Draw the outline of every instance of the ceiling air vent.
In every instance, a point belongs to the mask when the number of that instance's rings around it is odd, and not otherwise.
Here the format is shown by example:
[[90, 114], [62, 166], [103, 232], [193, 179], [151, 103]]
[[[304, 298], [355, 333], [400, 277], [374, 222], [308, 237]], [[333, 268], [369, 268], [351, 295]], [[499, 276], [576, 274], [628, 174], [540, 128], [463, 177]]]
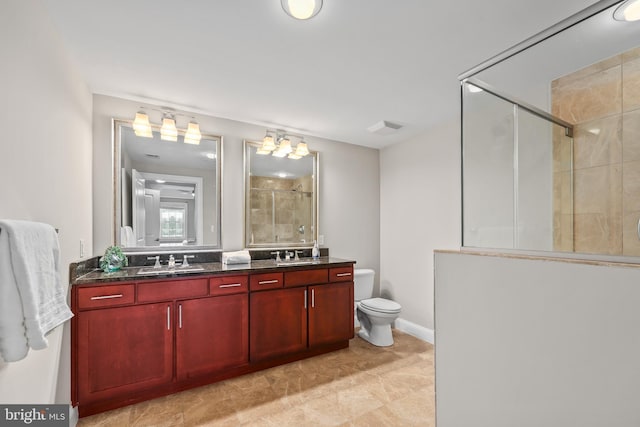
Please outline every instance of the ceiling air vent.
[[391, 134], [395, 132], [402, 127], [401, 125], [387, 121], [383, 120], [367, 128], [368, 131], [379, 135], [387, 135]]

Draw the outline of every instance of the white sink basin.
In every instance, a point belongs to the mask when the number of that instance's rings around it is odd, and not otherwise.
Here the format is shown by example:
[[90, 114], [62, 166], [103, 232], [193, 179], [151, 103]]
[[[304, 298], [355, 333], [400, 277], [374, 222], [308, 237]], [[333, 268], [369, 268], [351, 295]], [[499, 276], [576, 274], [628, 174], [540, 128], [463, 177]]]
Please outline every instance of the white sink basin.
[[306, 265], [317, 264], [320, 262], [316, 260], [282, 260], [276, 262], [276, 266], [293, 266]]
[[159, 268], [151, 267], [144, 267], [140, 268], [136, 274], [141, 275], [152, 275], [175, 274], [179, 274], [197, 272], [205, 270], [200, 266], [189, 266], [187, 267], [179, 267], [173, 268], [163, 267]]

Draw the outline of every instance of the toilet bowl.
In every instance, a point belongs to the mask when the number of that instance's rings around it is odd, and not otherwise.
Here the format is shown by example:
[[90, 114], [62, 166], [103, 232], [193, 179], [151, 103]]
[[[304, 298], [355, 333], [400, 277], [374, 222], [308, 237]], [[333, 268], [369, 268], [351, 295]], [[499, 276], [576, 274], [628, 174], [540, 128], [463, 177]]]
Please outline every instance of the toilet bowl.
[[373, 281], [375, 274], [374, 270], [366, 269], [356, 269], [354, 272], [354, 294], [356, 302], [356, 317], [360, 324], [360, 328], [358, 336], [376, 346], [389, 346], [393, 344], [393, 338], [391, 329], [391, 325], [401, 312], [401, 308], [400, 304], [390, 300], [382, 298], [371, 298], [373, 290]]

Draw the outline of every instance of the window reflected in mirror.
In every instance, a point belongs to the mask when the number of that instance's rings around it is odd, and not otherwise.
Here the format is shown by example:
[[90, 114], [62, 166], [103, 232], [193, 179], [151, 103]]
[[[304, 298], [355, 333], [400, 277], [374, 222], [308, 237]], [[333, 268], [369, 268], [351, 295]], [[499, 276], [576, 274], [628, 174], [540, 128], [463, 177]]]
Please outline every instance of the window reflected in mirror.
[[313, 241], [317, 239], [317, 212], [318, 184], [317, 179], [318, 153], [313, 151], [308, 155], [301, 158], [290, 158], [258, 153], [261, 144], [245, 141], [245, 243], [247, 247], [266, 247], [293, 246], [308, 247], [313, 245]]
[[181, 250], [192, 250], [200, 248], [219, 248], [221, 244], [221, 196], [220, 192], [221, 168], [221, 137], [203, 134], [199, 144], [184, 143], [184, 131], [179, 131], [177, 142], [160, 139], [160, 127], [152, 126], [152, 137], [137, 136], [130, 121], [114, 120], [114, 161], [115, 231], [114, 242], [129, 251], [158, 250], [166, 249], [175, 252]]

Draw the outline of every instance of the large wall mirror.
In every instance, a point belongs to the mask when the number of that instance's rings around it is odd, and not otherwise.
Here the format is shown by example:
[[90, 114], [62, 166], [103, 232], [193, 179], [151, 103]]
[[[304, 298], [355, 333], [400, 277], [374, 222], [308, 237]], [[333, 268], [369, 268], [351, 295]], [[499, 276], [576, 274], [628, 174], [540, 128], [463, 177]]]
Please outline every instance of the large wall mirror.
[[222, 137], [203, 134], [199, 144], [184, 144], [184, 132], [179, 130], [178, 141], [161, 140], [159, 127], [152, 126], [154, 136], [149, 138], [136, 135], [130, 121], [114, 120], [114, 242], [130, 252], [157, 251], [164, 250], [174, 252], [221, 248], [221, 161]]
[[270, 154], [258, 154], [261, 143], [244, 141], [245, 175], [245, 247], [308, 247], [313, 245], [313, 241], [317, 239], [318, 224], [318, 153], [313, 151], [298, 160], [285, 157], [277, 157]]
[[615, 256], [640, 256], [640, 129], [640, 21], [626, 21], [620, 17], [621, 8], [631, 2], [600, 1], [574, 17], [543, 32], [536, 43], [522, 50], [517, 46], [461, 75], [463, 104], [463, 246], [469, 247], [570, 252]]

